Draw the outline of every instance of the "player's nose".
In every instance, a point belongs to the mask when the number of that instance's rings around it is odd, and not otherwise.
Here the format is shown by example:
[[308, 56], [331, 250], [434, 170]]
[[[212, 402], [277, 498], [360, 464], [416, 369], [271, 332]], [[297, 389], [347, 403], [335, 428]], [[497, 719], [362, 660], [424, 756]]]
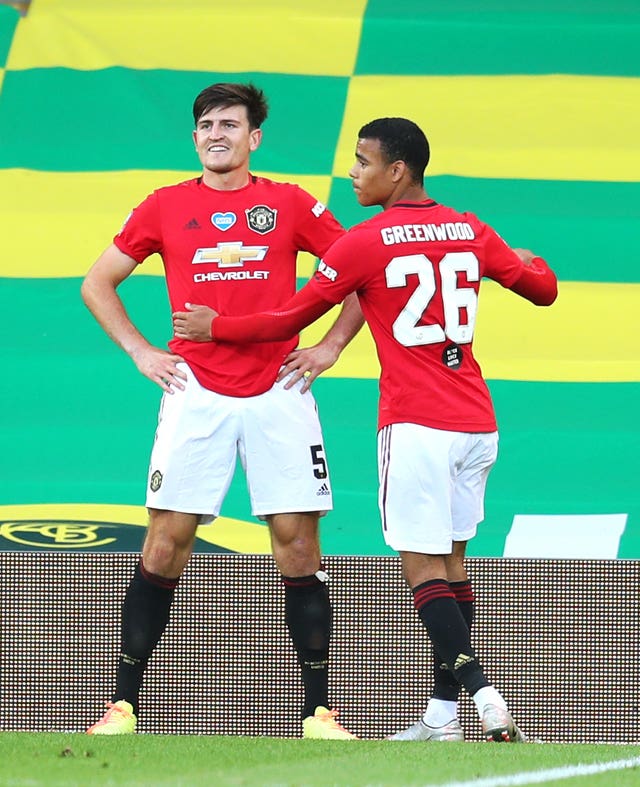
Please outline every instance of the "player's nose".
[[212, 139], [220, 139], [223, 135], [222, 127], [220, 123], [213, 122], [209, 130], [209, 137]]

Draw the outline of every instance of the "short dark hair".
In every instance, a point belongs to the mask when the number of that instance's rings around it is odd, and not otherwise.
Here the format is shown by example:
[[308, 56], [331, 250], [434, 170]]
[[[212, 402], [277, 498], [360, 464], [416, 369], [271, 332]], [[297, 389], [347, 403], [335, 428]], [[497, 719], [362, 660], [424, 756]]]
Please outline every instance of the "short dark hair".
[[428, 164], [430, 156], [429, 144], [426, 136], [417, 124], [407, 119], [398, 117], [376, 119], [364, 125], [358, 133], [359, 138], [366, 139], [379, 139], [381, 152], [389, 164], [400, 159], [405, 162], [415, 182], [423, 182], [424, 172]]
[[193, 117], [196, 125], [201, 117], [213, 108], [241, 105], [246, 107], [250, 130], [260, 128], [268, 113], [268, 103], [264, 92], [252, 84], [228, 83], [217, 83], [207, 87], [200, 92], [193, 103]]

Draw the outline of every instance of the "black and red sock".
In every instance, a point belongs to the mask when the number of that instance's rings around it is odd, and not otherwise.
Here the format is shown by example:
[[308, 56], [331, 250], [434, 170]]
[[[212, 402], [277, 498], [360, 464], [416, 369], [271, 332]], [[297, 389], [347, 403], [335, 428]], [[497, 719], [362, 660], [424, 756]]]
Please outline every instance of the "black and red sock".
[[469, 628], [452, 589], [445, 579], [433, 579], [413, 588], [414, 604], [430, 638], [432, 644], [440, 659], [448, 668], [456, 679], [472, 695], [480, 688], [489, 684], [471, 646]]
[[152, 574], [145, 570], [141, 559], [128, 587], [122, 609], [121, 628], [121, 652], [113, 701], [124, 700], [132, 704], [135, 715], [139, 713], [139, 696], [147, 663], [169, 620], [170, 610], [179, 578], [169, 579]]
[[[450, 701], [457, 701], [459, 696], [460, 684], [448, 667], [436, 648], [433, 646], [433, 663], [434, 685], [432, 694], [434, 698]], [[475, 616], [475, 601], [471, 581], [469, 579], [462, 581], [448, 583], [470, 632]]]

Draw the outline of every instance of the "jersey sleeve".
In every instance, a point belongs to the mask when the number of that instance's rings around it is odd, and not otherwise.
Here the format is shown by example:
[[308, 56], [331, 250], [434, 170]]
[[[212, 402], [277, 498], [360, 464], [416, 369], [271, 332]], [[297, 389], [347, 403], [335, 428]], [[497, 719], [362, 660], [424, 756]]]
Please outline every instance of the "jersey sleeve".
[[345, 230], [332, 213], [323, 204], [310, 194], [299, 187], [295, 186], [294, 197], [296, 205], [296, 222], [295, 241], [298, 248], [311, 253], [317, 257], [321, 257], [338, 238], [345, 234]]
[[340, 303], [352, 292], [358, 292], [370, 277], [367, 261], [369, 257], [368, 245], [369, 235], [357, 225], [349, 231], [330, 248], [322, 258], [314, 275], [309, 281], [309, 285], [319, 297], [334, 304]]
[[357, 290], [364, 275], [362, 263], [355, 264], [366, 257], [359, 249], [359, 241], [363, 234], [352, 231], [345, 234], [334, 243], [320, 262], [316, 272], [303, 288], [281, 307], [276, 310], [238, 317], [219, 316], [212, 320], [212, 335], [214, 340], [238, 343], [249, 341], [278, 341], [290, 338], [317, 319], [352, 292]]
[[484, 264], [483, 274], [496, 281], [506, 288], [537, 305], [543, 306], [552, 304], [557, 296], [557, 278], [544, 259], [535, 256], [530, 264], [525, 264], [516, 252], [511, 249], [497, 233], [486, 225], [483, 226], [486, 237], [484, 247]]
[[496, 281], [506, 288], [510, 288], [520, 275], [524, 264], [520, 258], [496, 232], [487, 225], [482, 225], [483, 245], [483, 258], [484, 262], [483, 271], [484, 275]]
[[141, 263], [152, 254], [161, 252], [162, 246], [162, 237], [161, 232], [158, 199], [157, 193], [155, 192], [150, 195], [131, 212], [121, 230], [113, 239], [114, 244], [124, 253], [139, 263]]
[[530, 301], [536, 305], [543, 306], [551, 305], [556, 300], [558, 292], [556, 276], [544, 259], [535, 256], [528, 265], [523, 265], [523, 270], [518, 278], [509, 289]]
[[324, 300], [316, 293], [309, 282], [280, 308], [272, 311], [234, 317], [218, 316], [212, 320], [211, 331], [214, 341], [237, 343], [279, 341], [290, 339], [329, 310], [334, 304]]

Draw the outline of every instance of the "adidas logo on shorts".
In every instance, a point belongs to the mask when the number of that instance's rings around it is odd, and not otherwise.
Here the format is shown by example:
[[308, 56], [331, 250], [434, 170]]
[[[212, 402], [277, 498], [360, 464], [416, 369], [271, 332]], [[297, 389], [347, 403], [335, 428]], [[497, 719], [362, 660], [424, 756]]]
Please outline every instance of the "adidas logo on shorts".
[[329, 489], [326, 483], [323, 483], [321, 487], [319, 489], [316, 494], [318, 496], [324, 496], [329, 495], [331, 494]]

